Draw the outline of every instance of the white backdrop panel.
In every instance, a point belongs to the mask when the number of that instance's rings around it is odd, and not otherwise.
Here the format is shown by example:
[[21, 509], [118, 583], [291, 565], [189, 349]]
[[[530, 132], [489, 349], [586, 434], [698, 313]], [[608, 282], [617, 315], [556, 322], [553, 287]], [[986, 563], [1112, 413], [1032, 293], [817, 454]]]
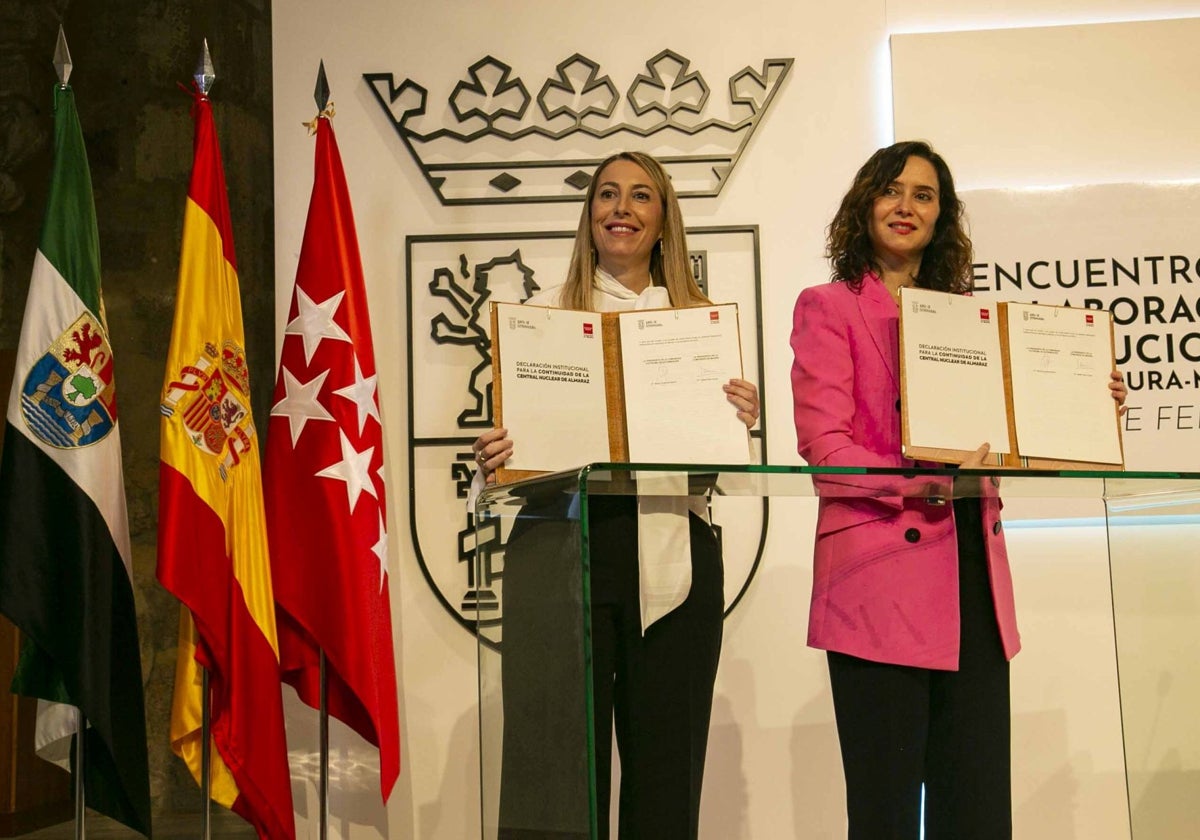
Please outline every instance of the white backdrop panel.
[[1196, 178], [1195, 137], [1200, 131], [1200, 109], [1196, 109], [1195, 79], [1200, 77], [1200, 53], [1193, 47], [1200, 37], [1200, 18], [1127, 23], [898, 35], [891, 37], [896, 138], [928, 138], [946, 156], [962, 186], [1031, 186]]

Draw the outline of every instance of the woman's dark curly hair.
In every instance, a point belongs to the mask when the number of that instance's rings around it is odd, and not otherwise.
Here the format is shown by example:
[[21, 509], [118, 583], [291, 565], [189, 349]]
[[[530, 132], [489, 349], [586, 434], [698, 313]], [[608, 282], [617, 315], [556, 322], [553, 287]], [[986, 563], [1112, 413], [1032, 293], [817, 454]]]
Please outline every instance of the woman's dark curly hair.
[[956, 193], [952, 175], [946, 163], [927, 143], [920, 141], [905, 141], [877, 150], [860, 169], [828, 228], [826, 255], [832, 265], [831, 280], [848, 282], [857, 288], [866, 272], [878, 270], [869, 231], [874, 202], [902, 172], [909, 157], [915, 156], [927, 160], [935, 169], [938, 179], [939, 213], [932, 239], [924, 250], [918, 275], [913, 279], [918, 287], [961, 294], [972, 289], [972, 248], [963, 217], [964, 208]]

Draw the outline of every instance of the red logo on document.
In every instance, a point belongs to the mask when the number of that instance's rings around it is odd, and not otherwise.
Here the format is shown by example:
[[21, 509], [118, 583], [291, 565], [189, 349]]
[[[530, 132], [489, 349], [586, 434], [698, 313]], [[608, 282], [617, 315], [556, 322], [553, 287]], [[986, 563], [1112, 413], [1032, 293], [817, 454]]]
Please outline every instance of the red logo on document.
[[720, 315], [719, 310], [713, 310], [709, 312], [710, 323], [718, 323], [720, 319]]
[[594, 324], [586, 321], [583, 325], [583, 332], [584, 336], [589, 337], [594, 337]]
[[1094, 325], [1094, 316], [1091, 314], [1085, 314], [1085, 324], [1089, 326]]
[[980, 319], [982, 323], [990, 323], [990, 310], [986, 308], [980, 308]]

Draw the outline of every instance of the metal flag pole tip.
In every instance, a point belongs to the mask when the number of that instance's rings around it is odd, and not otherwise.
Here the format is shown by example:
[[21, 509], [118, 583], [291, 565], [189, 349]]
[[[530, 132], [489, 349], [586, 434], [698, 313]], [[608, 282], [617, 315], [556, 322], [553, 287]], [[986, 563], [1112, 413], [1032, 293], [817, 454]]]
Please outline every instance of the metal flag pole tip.
[[206, 38], [204, 38], [201, 52], [193, 78], [197, 88], [201, 94], [207, 96], [216, 78], [211, 56]]
[[330, 92], [323, 61], [322, 59], [319, 64], [319, 68], [314, 91], [314, 98], [319, 113], [325, 112], [329, 103]]
[[334, 115], [333, 104], [330, 100], [330, 92], [323, 62], [321, 59], [319, 66], [318, 74], [314, 90], [314, 100], [318, 109], [318, 113], [312, 120], [301, 123], [309, 130], [310, 136], [316, 134], [318, 121], [323, 117], [331, 119]]
[[65, 88], [68, 84], [69, 77], [73, 67], [63, 28], [61, 24], [58, 29], [57, 40], [53, 60], [60, 86]]

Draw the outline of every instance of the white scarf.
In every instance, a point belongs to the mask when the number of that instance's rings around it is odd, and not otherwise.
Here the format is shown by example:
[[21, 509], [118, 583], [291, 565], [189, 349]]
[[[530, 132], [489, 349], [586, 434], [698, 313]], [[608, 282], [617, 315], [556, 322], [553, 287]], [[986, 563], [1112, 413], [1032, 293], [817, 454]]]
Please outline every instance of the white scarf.
[[[687, 474], [648, 473], [634, 478], [643, 482], [652, 481], [656, 489], [673, 495], [639, 495], [637, 520], [641, 626], [643, 634], [655, 622], [682, 604], [690, 592], [692, 573], [689, 510], [698, 504], [702, 515], [706, 512], [703, 498], [690, 499], [686, 494]], [[671, 308], [668, 290], [660, 286], [649, 286], [639, 294], [632, 292], [599, 266], [593, 280], [593, 307], [601, 311], [614, 311]]]

